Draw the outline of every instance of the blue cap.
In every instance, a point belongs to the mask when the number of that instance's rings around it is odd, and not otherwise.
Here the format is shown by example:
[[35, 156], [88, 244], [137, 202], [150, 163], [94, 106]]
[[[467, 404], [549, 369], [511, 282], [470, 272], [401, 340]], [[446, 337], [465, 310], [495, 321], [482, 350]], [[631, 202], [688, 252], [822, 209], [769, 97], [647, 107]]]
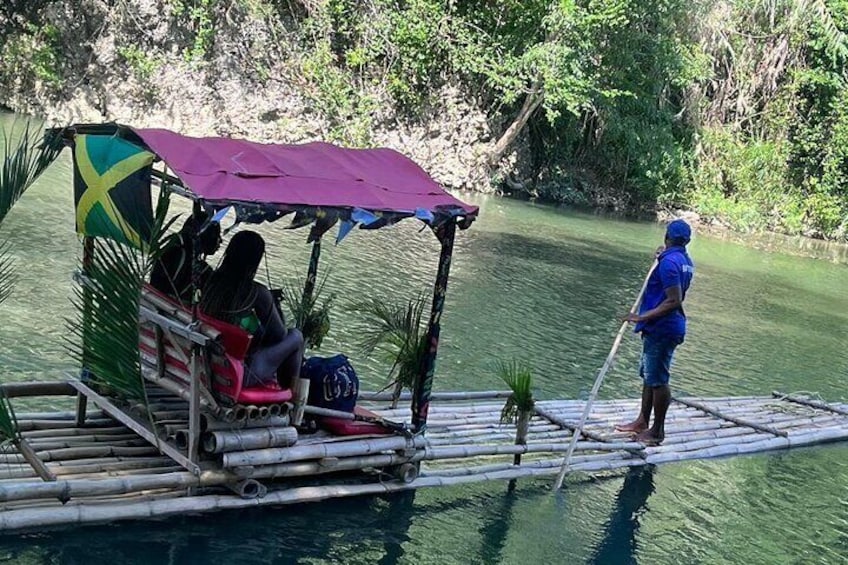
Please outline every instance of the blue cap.
[[691, 228], [683, 219], [677, 219], [668, 224], [666, 232], [666, 237], [672, 240], [683, 240], [688, 243], [691, 238]]

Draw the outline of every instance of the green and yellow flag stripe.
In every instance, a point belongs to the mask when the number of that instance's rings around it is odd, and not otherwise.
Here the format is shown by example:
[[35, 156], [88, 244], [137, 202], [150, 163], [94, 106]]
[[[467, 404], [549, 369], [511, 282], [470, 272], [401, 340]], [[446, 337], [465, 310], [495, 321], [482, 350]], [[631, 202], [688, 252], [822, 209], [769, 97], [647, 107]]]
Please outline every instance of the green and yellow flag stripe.
[[84, 235], [108, 237], [141, 248], [149, 235], [149, 227], [152, 221], [149, 185], [150, 169], [156, 155], [128, 141], [113, 136], [79, 135], [75, 139], [74, 153], [75, 173], [76, 219], [77, 231]]

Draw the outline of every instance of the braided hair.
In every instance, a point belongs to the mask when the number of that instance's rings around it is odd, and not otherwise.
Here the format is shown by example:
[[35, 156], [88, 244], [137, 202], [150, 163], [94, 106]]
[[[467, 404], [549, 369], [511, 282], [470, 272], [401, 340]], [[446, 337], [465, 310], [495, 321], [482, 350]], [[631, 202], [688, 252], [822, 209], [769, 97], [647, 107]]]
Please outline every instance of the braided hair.
[[258, 293], [253, 280], [265, 251], [265, 243], [261, 235], [252, 231], [242, 231], [233, 236], [226, 249], [221, 264], [210, 277], [203, 291], [200, 307], [206, 314], [225, 321], [232, 321], [253, 308]]

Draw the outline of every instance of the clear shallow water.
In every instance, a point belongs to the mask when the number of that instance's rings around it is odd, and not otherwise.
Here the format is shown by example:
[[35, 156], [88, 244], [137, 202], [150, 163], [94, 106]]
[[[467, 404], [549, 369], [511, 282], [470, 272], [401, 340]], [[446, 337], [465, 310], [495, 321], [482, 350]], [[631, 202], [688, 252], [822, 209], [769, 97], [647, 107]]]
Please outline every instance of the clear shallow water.
[[[512, 496], [501, 483], [426, 491], [387, 498], [362, 498], [316, 504], [53, 531], [0, 538], [0, 562], [25, 563], [585, 563], [848, 563], [848, 445], [831, 446], [748, 457], [664, 465], [649, 472], [611, 475], [602, 479], [575, 478], [555, 497], [549, 490], [550, 481], [523, 481]], [[467, 196], [482, 206], [480, 221], [457, 237], [435, 387], [444, 390], [501, 388], [491, 369], [495, 358], [527, 358], [535, 368], [538, 398], [586, 395], [618, 329], [616, 315], [628, 310], [663, 232], [655, 225], [615, 221], [502, 199]], [[699, 269], [686, 306], [691, 330], [677, 357], [672, 382], [676, 392], [700, 395], [767, 394], [774, 390], [819, 392], [825, 399], [844, 399], [848, 362], [848, 280], [842, 247], [826, 248], [822, 261], [748, 248], [733, 242], [698, 236], [690, 248]], [[8, 216], [0, 235], [14, 240], [20, 275], [15, 294], [2, 307], [0, 362], [4, 381], [54, 379], [74, 366], [63, 349], [64, 319], [73, 315], [68, 298], [79, 247], [73, 229], [69, 163], [65, 159], [52, 168]], [[377, 232], [355, 231], [338, 248], [326, 244], [321, 266], [330, 270], [327, 288], [337, 294], [331, 333], [320, 353], [345, 352], [352, 357], [368, 389], [383, 385], [386, 366], [357, 352], [356, 330], [365, 322], [351, 307], [368, 295], [395, 301], [430, 291], [438, 257], [435, 239], [412, 221]], [[305, 270], [309, 252], [304, 233], [275, 226], [261, 229], [270, 243], [272, 280]], [[634, 372], [640, 344], [632, 337], [626, 339], [600, 393], [603, 398], [634, 397], [640, 388]]]

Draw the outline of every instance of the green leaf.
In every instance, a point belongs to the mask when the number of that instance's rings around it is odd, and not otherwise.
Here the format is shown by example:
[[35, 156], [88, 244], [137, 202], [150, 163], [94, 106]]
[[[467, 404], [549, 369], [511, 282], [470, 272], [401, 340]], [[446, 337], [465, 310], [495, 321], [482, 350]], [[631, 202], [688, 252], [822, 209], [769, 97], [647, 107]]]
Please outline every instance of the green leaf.
[[147, 278], [155, 261], [160, 257], [168, 237], [167, 232], [173, 221], [165, 221], [168, 209], [169, 198], [167, 190], [160, 192], [155, 214], [151, 239], [143, 249], [136, 249], [106, 238], [91, 239], [91, 252], [88, 264], [84, 265], [74, 290], [73, 302], [77, 311], [77, 317], [68, 321], [72, 337], [68, 339], [68, 348], [72, 354], [89, 373], [93, 382], [119, 397], [146, 402], [142, 377], [138, 343], [139, 337], [139, 302], [142, 285]]
[[512, 392], [507, 399], [501, 414], [501, 423], [517, 423], [521, 414], [534, 410], [535, 402], [532, 392], [532, 371], [529, 365], [525, 362], [513, 359], [509, 361], [498, 360], [496, 369], [499, 376]]
[[371, 320], [364, 330], [359, 344], [367, 355], [377, 352], [386, 361], [392, 364], [388, 377], [390, 381], [395, 374], [394, 381], [407, 388], [412, 388], [420, 372], [427, 352], [426, 325], [422, 323], [423, 313], [427, 302], [422, 294], [404, 304], [393, 304], [374, 298], [357, 305], [355, 309], [366, 314]]

